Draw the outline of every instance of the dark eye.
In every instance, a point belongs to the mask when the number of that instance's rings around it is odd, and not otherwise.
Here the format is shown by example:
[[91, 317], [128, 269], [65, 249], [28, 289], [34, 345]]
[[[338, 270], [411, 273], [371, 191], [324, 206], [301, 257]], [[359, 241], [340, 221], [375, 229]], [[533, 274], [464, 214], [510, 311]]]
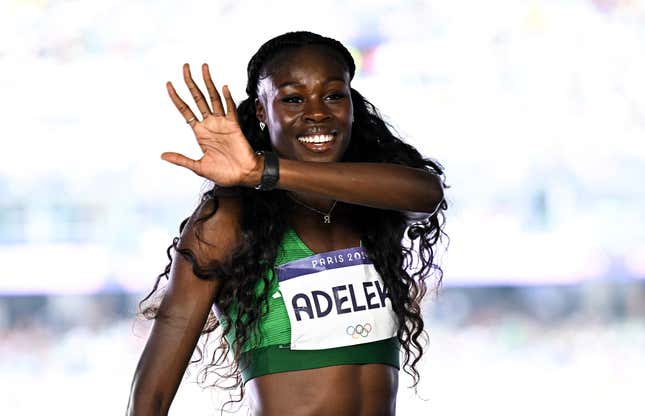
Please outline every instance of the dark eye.
[[281, 101], [287, 103], [299, 103], [303, 100], [300, 97], [296, 96], [289, 96], [282, 98]]
[[327, 96], [327, 99], [334, 100], [338, 100], [342, 99], [347, 95], [343, 93], [334, 93]]

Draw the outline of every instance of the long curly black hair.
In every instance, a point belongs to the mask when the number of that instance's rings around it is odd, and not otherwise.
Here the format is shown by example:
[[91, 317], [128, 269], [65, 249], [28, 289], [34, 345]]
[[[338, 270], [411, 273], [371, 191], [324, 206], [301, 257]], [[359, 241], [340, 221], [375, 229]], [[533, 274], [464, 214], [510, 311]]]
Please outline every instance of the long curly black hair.
[[[204, 349], [198, 347], [190, 364], [203, 361], [209, 334], [216, 330], [220, 331], [216, 349], [200, 373], [202, 383], [210, 373], [218, 378], [212, 385], [239, 392], [238, 401], [244, 396], [239, 360], [244, 346], [258, 331], [258, 323], [267, 306], [269, 284], [267, 272], [274, 263], [293, 208], [293, 203], [283, 190], [261, 191], [236, 186], [235, 190], [241, 198], [243, 210], [241, 227], [243, 235], [242, 242], [228, 263], [212, 262], [198, 265], [197, 256], [191, 250], [178, 247], [179, 238], [175, 237], [166, 251], [170, 262], [158, 277], [152, 290], [140, 303], [140, 310], [147, 319], [156, 319], [157, 306], [148, 304], [155, 291], [162, 295], [160, 280], [169, 278], [173, 250], [192, 264], [194, 274], [201, 279], [220, 279], [220, 288], [215, 303], [220, 314], [227, 318], [219, 320], [212, 312], [203, 331]], [[436, 291], [440, 287], [443, 275], [441, 268], [434, 263], [437, 243], [446, 235], [443, 229], [447, 204], [444, 199], [435, 212], [422, 218], [410, 218], [400, 211], [355, 206], [354, 222], [360, 231], [362, 243], [390, 293], [393, 309], [398, 318], [399, 326], [397, 334], [403, 353], [403, 370], [412, 377], [415, 388], [420, 377], [416, 366], [423, 352], [426, 337], [420, 304], [427, 291], [426, 279], [434, 275]], [[349, 51], [339, 41], [309, 32], [288, 32], [265, 42], [248, 63], [247, 99], [239, 103], [237, 110], [241, 129], [254, 150], [272, 150], [267, 131], [260, 129], [255, 107], [258, 84], [286, 54], [298, 48], [312, 46], [329, 48], [330, 57], [340, 59], [345, 65], [352, 79], [355, 72], [355, 63]], [[416, 149], [395, 136], [374, 106], [352, 87], [351, 96], [355, 113], [350, 143], [341, 161], [393, 163], [426, 170], [440, 176], [446, 189], [444, 170], [438, 162], [422, 157]], [[218, 193], [223, 189], [208, 181], [209, 186], [202, 196], [202, 203], [212, 200], [211, 209], [195, 221], [197, 235], [201, 240], [199, 228], [202, 223], [213, 216], [218, 206]], [[255, 287], [264, 280], [264, 290], [258, 297]], [[229, 345], [224, 336], [233, 333], [235, 339]], [[180, 234], [187, 222], [187, 217], [179, 227]], [[404, 244], [404, 235], [407, 231], [409, 245]]]

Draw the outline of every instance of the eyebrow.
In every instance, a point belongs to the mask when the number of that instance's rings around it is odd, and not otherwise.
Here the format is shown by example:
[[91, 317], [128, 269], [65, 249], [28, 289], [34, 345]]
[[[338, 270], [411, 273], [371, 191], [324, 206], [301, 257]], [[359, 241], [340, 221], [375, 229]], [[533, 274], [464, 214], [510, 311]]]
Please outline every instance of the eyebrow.
[[[288, 81], [279, 85], [278, 84], [278, 89], [283, 88], [289, 86], [303, 86], [300, 83], [292, 81]], [[326, 84], [335, 81], [339, 81], [345, 83], [345, 79], [341, 77], [329, 77], [331, 78], [327, 78], [324, 82]]]

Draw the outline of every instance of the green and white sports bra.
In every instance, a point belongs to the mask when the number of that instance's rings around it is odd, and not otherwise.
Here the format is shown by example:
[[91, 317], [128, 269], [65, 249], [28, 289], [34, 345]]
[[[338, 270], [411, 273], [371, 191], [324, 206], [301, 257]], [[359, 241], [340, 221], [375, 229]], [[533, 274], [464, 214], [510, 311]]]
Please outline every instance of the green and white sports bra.
[[[274, 266], [268, 273], [269, 283], [268, 312], [261, 317], [259, 323], [260, 337], [252, 336], [243, 349], [239, 365], [244, 383], [253, 378], [272, 373], [318, 368], [337, 365], [378, 363], [400, 368], [399, 359], [400, 346], [396, 336], [397, 320], [391, 306], [391, 301], [381, 278], [376, 271], [362, 246], [316, 254], [304, 244], [293, 228], [289, 227], [284, 234]], [[255, 293], [261, 293], [264, 285], [260, 279]], [[235, 336], [232, 330], [226, 338], [230, 345]]]

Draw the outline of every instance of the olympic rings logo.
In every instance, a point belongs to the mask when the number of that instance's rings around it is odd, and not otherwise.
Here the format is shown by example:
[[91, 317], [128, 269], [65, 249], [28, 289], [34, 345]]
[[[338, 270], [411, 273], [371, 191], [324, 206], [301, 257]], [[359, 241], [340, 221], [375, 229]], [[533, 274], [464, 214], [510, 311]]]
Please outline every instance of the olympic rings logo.
[[367, 337], [372, 330], [372, 326], [369, 322], [363, 325], [359, 324], [355, 326], [351, 326], [351, 325], [346, 328], [346, 334], [350, 336], [354, 339], [358, 339], [360, 337]]

